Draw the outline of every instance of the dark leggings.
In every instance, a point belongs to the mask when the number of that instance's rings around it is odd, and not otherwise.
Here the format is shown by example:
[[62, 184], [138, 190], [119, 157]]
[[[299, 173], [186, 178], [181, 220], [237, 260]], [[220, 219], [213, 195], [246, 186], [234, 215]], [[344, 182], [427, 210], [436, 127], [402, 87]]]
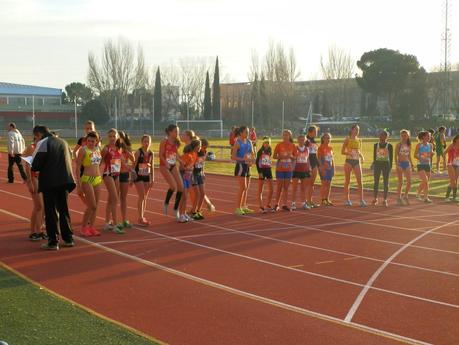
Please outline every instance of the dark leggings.
[[384, 199], [388, 199], [387, 198], [389, 187], [389, 182], [390, 164], [385, 162], [375, 162], [374, 167], [374, 196], [376, 199], [378, 194], [379, 188], [379, 182], [381, 174], [381, 172], [383, 176], [384, 194]]

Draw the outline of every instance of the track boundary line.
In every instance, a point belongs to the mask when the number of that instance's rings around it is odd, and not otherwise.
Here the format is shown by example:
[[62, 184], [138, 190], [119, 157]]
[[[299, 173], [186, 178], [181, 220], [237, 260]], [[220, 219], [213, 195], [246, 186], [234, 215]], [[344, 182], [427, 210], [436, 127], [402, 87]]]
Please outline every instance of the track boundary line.
[[[260, 302], [276, 307], [321, 320], [331, 322], [343, 326], [348, 327], [401, 342], [408, 342], [412, 344], [432, 345], [432, 344], [406, 337], [393, 333], [357, 323], [353, 322], [345, 322], [338, 318], [285, 303], [238, 289], [193, 275], [147, 260], [117, 250], [77, 236], [74, 236], [80, 241], [88, 245], [93, 246], [106, 252], [123, 257], [148, 266], [153, 267], [186, 279], [233, 294]], [[14, 216], [19, 219], [30, 221], [28, 218], [7, 211], [10, 216]]]
[[348, 312], [345, 318], [345, 322], [351, 322], [351, 321], [369, 290], [373, 285], [376, 280], [382, 273], [387, 266], [400, 254], [414, 243], [426, 236], [431, 232], [435, 231], [442, 227], [451, 225], [458, 222], [456, 220], [451, 222], [444, 225], [433, 228], [425, 233], [420, 235], [409, 242], [400, 248], [387, 259], [373, 274], [370, 278], [367, 283], [359, 294], [351, 307]]

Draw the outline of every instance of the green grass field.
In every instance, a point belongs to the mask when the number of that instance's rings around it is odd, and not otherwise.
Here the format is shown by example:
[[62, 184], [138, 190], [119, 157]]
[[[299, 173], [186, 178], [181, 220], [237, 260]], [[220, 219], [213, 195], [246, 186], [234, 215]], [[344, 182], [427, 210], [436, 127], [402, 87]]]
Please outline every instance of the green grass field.
[[[232, 175], [234, 172], [234, 164], [222, 162], [206, 162], [206, 171], [209, 173], [214, 173], [226, 175]], [[211, 146], [223, 146], [228, 147], [228, 138], [219, 139], [213, 138], [209, 140], [211, 147], [209, 150], [215, 152], [218, 159], [229, 159], [230, 155], [229, 147], [222, 150], [215, 148]], [[365, 158], [363, 165], [364, 168], [369, 168], [372, 162], [373, 156], [373, 144], [379, 139], [375, 138], [363, 138], [363, 154]], [[440, 196], [444, 194], [447, 184], [447, 177], [431, 179], [430, 187], [431, 195]], [[341, 148], [344, 138], [342, 137], [334, 137], [331, 144], [334, 149], [335, 155], [335, 164], [338, 166], [344, 166], [345, 157], [340, 154]], [[342, 186], [344, 182], [344, 177], [341, 169], [337, 171], [333, 183], [334, 186]], [[366, 174], [363, 179], [364, 187], [369, 189], [373, 188], [373, 178], [372, 174]], [[397, 179], [394, 169], [390, 179], [391, 190], [395, 190], [397, 183]], [[413, 173], [412, 193], [416, 190], [419, 182], [417, 173]], [[152, 147], [153, 151], [158, 152], [159, 144], [159, 140], [154, 140]], [[140, 147], [140, 142], [138, 138], [133, 141], [133, 148]], [[0, 151], [6, 151], [5, 142], [0, 140]], [[68, 139], [69, 144], [72, 148], [76, 143], [76, 139]], [[272, 144], [273, 148], [280, 140], [279, 138], [273, 138]], [[391, 141], [395, 147], [396, 141], [395, 139]], [[355, 182], [352, 177], [352, 186], [355, 186]]]
[[131, 332], [111, 322], [102, 319], [77, 306], [56, 297], [10, 272], [0, 267], [0, 340], [6, 341], [10, 345], [23, 344], [32, 345], [67, 345], [71, 344], [86, 345], [102, 344], [109, 345], [150, 345], [156, 343]]

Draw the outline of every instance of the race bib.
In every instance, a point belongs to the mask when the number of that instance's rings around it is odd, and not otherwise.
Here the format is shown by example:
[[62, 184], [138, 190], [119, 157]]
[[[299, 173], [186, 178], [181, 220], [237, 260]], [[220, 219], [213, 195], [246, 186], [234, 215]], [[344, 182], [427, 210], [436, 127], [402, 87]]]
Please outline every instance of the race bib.
[[272, 163], [270, 155], [266, 154], [262, 154], [260, 160], [260, 167], [263, 168], [270, 168], [272, 164]]
[[387, 148], [379, 148], [376, 153], [376, 160], [381, 161], [387, 161], [389, 159], [389, 155], [388, 150]]
[[309, 152], [312, 154], [317, 154], [318, 146], [317, 144], [313, 143], [309, 146]]
[[459, 166], [459, 157], [455, 157], [452, 163], [452, 165], [457, 166]]
[[170, 165], [175, 165], [176, 163], [177, 158], [176, 157], [176, 153], [173, 153], [169, 154], [166, 158], [167, 163]]
[[292, 167], [292, 163], [291, 159], [281, 159], [279, 160], [278, 161], [278, 167], [280, 168], [287, 169], [291, 169]]
[[121, 159], [111, 159], [110, 164], [110, 169], [111, 173], [120, 173], [121, 169]]
[[100, 165], [101, 159], [101, 157], [99, 153], [93, 152], [92, 154], [91, 152], [90, 159], [91, 165]]
[[410, 152], [410, 151], [409, 147], [405, 146], [402, 146], [399, 151], [399, 155], [402, 156], [409, 156]]
[[143, 176], [149, 176], [151, 171], [151, 167], [149, 163], [139, 163], [138, 175]]
[[420, 155], [420, 162], [424, 164], [430, 164], [430, 152], [421, 152]]
[[308, 162], [308, 155], [303, 153], [300, 153], [297, 157], [296, 162], [302, 164], [304, 164]]
[[325, 162], [327, 162], [331, 164], [333, 160], [333, 155], [330, 153], [329, 153], [325, 155], [324, 158]]
[[204, 166], [204, 161], [202, 157], [199, 157], [196, 162], [195, 164], [195, 168], [198, 169], [202, 169]]

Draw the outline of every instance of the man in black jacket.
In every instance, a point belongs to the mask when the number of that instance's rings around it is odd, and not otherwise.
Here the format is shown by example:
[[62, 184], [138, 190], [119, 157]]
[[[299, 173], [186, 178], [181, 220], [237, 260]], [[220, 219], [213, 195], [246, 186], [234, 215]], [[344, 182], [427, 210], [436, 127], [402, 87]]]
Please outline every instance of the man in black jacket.
[[74, 247], [73, 235], [68, 207], [68, 194], [75, 188], [75, 184], [72, 171], [72, 162], [70, 152], [68, 145], [64, 140], [52, 135], [47, 127], [43, 126], [36, 126], [33, 130], [34, 137], [39, 141], [34, 152], [31, 170], [38, 172], [39, 192], [42, 192], [44, 201], [46, 227], [48, 238], [48, 244], [42, 245], [42, 249], [49, 250], [59, 250], [59, 228], [63, 242], [62, 246], [67, 247]]

